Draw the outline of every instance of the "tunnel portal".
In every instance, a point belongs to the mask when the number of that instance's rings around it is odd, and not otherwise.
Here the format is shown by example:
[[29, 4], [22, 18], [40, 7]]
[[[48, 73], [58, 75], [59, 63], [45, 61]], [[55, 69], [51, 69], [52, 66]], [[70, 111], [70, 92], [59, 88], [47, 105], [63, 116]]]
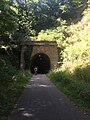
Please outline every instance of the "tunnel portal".
[[30, 69], [31, 73], [34, 73], [34, 69], [36, 66], [38, 70], [37, 71], [38, 74], [43, 74], [48, 73], [51, 67], [50, 59], [49, 58], [46, 54], [42, 53], [37, 53], [39, 54], [34, 55], [31, 60], [30, 63]]
[[28, 69], [32, 72], [30, 73], [34, 73], [34, 68], [37, 67], [38, 67], [38, 73], [43, 74], [44, 72], [44, 74], [49, 72], [49, 70], [52, 70], [56, 68], [57, 66], [58, 68], [58, 61], [59, 59], [58, 54], [59, 56], [58, 51], [58, 49], [56, 41], [30, 41], [26, 40], [22, 42], [21, 45], [21, 55], [20, 64], [20, 68], [26, 70], [24, 69]]

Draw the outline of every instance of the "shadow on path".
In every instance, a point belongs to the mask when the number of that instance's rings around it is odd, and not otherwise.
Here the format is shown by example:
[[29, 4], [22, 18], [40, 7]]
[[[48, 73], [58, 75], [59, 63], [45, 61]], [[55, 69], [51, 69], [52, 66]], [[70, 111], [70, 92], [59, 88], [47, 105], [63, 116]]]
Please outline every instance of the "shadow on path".
[[9, 118], [9, 120], [90, 120], [90, 118], [89, 118], [81, 113], [66, 97], [59, 91], [57, 89], [49, 80], [46, 76], [47, 75], [34, 75], [26, 87], [26, 88], [23, 93], [15, 107], [11, 114]]

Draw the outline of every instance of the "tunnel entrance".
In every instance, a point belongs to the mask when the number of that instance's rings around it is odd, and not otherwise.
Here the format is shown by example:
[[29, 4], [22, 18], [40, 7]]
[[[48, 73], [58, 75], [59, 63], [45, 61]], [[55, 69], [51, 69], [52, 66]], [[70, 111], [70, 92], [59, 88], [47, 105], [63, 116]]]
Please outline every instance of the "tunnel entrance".
[[50, 59], [49, 59], [48, 55], [47, 55], [43, 53], [39, 53], [35, 55], [34, 55], [30, 62], [30, 69], [31, 73], [34, 73], [34, 68], [37, 67], [38, 69], [37, 73], [39, 74], [43, 74], [48, 73], [51, 67]]
[[50, 69], [51, 70], [57, 69], [55, 68], [58, 67], [59, 55], [58, 57], [59, 53], [58, 55], [58, 49], [56, 41], [36, 41], [26, 40], [22, 40], [24, 41], [20, 44], [21, 48], [20, 61], [20, 69], [23, 70], [28, 69], [33, 73], [34, 73], [34, 69], [37, 65], [38, 69], [38, 73], [48, 73]]

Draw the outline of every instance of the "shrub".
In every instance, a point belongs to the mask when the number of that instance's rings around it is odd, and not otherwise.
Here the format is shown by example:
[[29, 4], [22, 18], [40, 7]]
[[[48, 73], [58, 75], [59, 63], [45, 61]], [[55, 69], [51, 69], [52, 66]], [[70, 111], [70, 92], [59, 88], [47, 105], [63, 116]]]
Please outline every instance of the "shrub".
[[10, 62], [8, 56], [0, 55], [0, 59], [1, 57], [0, 62], [0, 120], [5, 120], [9, 119], [7, 118], [14, 106], [17, 100], [21, 94], [21, 93], [25, 86], [27, 82], [31, 77], [31, 75], [29, 71], [25, 71], [15, 70], [17, 69], [13, 67]]
[[[65, 71], [63, 70], [56, 71], [50, 72], [48, 76], [49, 76], [50, 80], [63, 92], [67, 95], [68, 95], [70, 99], [74, 101], [77, 105], [82, 107], [84, 111], [85, 109], [86, 111], [90, 112], [90, 101], [89, 103], [90, 99], [90, 84], [89, 80], [90, 76], [89, 78], [90, 75], [88, 76], [87, 83], [85, 77], [87, 70], [86, 72], [87, 69], [89, 71], [90, 69], [84, 68], [86, 69], [75, 69], [77, 70], [72, 73], [70, 71], [66, 70]], [[82, 70], [85, 70], [85, 74], [83, 73], [84, 71]]]

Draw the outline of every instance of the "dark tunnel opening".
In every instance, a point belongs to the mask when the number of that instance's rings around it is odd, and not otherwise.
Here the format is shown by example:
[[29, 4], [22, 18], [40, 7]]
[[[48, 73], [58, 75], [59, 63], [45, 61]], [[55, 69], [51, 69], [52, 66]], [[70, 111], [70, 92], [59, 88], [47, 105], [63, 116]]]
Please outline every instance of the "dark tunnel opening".
[[49, 58], [46, 54], [42, 53], [37, 53], [39, 54], [34, 55], [30, 62], [30, 70], [33, 75], [34, 73], [34, 69], [36, 66], [38, 70], [37, 71], [38, 74], [43, 74], [48, 73], [51, 67], [50, 59]]

